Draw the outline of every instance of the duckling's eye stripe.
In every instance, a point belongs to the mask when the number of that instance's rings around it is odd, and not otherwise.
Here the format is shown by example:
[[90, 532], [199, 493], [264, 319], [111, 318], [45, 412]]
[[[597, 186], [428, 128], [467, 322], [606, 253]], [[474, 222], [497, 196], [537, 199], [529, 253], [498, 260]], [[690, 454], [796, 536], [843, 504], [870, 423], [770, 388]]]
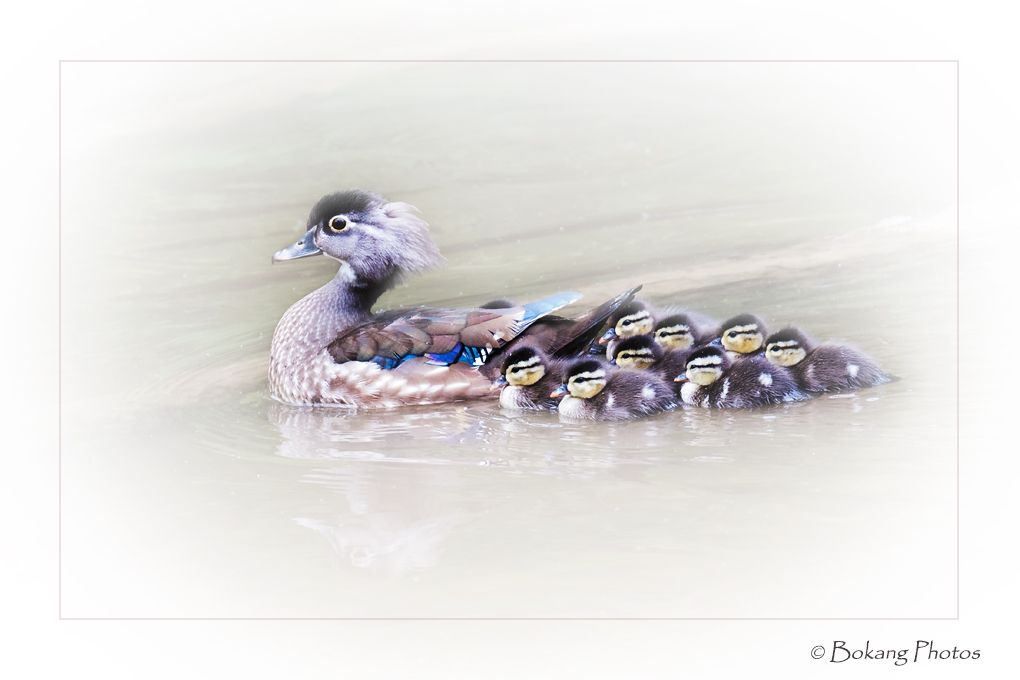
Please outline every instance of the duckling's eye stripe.
[[540, 360], [538, 356], [535, 356], [527, 360], [516, 363], [513, 365], [517, 367], [524, 368], [529, 367], [539, 363]]
[[721, 358], [717, 357], [706, 357], [704, 358], [696, 359], [690, 362], [688, 366], [697, 368], [704, 367], [714, 367], [721, 364]]
[[731, 328], [727, 329], [727, 333], [751, 334], [759, 332], [758, 331], [757, 325], [747, 325], [743, 326], [735, 326]]
[[770, 349], [773, 348], [785, 348], [794, 347], [798, 345], [797, 341], [790, 340], [788, 341], [778, 341], [770, 345]]
[[571, 379], [576, 379], [580, 378], [585, 379], [599, 379], [605, 377], [605, 373], [602, 369], [597, 371], [585, 372], [576, 375]]
[[684, 334], [689, 332], [689, 328], [682, 326], [675, 326], [673, 327], [665, 327], [658, 330], [657, 334], [661, 336], [672, 335], [677, 335]]

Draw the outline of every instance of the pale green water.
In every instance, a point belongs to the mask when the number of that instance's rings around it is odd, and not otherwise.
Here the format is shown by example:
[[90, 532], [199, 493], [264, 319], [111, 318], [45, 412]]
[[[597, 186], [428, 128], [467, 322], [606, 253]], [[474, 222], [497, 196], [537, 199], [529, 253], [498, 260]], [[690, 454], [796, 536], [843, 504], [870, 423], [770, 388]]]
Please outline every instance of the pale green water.
[[[62, 238], [62, 592], [64, 616], [219, 617], [758, 617], [954, 616], [956, 612], [955, 72], [946, 65], [663, 64], [137, 65], [70, 64], [64, 72]], [[330, 277], [336, 266], [323, 258], [270, 267], [269, 256], [301, 235], [309, 206], [325, 192], [356, 185], [420, 207], [449, 263], [385, 296], [380, 305], [473, 304], [504, 294], [520, 301], [566, 289], [585, 293], [577, 312], [640, 282], [651, 302], [679, 303], [722, 317], [753, 310], [777, 326], [794, 321], [818, 337], [845, 339], [874, 355], [899, 382], [847, 395], [749, 411], [678, 411], [628, 423], [565, 424], [552, 414], [508, 415], [491, 401], [358, 414], [281, 405], [268, 398], [265, 374], [272, 330], [285, 308]]]

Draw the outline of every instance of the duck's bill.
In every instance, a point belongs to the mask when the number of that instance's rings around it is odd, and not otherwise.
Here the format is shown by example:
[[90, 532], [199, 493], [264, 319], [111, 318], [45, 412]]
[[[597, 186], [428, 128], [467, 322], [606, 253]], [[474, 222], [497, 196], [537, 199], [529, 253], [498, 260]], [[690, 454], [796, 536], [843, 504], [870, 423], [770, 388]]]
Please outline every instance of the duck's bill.
[[496, 389], [500, 389], [509, 383], [505, 375], [504, 375], [497, 378], [492, 384], [490, 389], [494, 390]]
[[291, 246], [275, 253], [272, 259], [273, 263], [277, 262], [297, 259], [320, 254], [323, 252], [314, 244], [314, 228], [307, 232], [304, 236]]
[[721, 337], [717, 337], [711, 341], [706, 346], [722, 347], [722, 341]]
[[599, 340], [599, 344], [606, 344], [611, 340], [617, 337], [617, 335], [614, 328], [610, 328]]
[[550, 395], [552, 397], [560, 397], [564, 396], [568, 394], [567, 388], [568, 387], [564, 384], [556, 388]]
[[682, 383], [690, 381], [689, 380], [689, 379], [686, 374], [687, 373], [683, 373], [679, 375], [674, 379], [674, 382], [678, 383]]

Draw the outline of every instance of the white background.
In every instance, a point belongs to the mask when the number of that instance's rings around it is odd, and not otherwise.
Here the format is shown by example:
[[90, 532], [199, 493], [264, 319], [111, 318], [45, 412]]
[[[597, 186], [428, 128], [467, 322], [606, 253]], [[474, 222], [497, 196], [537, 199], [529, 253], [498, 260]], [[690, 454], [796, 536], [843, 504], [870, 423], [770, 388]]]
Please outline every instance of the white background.
[[[290, 677], [396, 678], [523, 677], [825, 677], [826, 673], [849, 677], [1007, 677], [1015, 673], [1016, 537], [1017, 475], [1010, 335], [1016, 331], [1015, 293], [1016, 207], [1007, 201], [1017, 193], [1017, 92], [1015, 24], [1003, 3], [921, 3], [917, 2], [664, 4], [531, 2], [500, 5], [395, 2], [355, 4], [307, 2], [287, 7], [267, 3], [177, 2], [157, 6], [99, 1], [85, 4], [45, 3], [6, 9], [0, 32], [3, 79], [3, 297], [3, 488], [0, 492], [3, 641], [0, 671], [9, 677]], [[58, 620], [57, 449], [57, 246], [58, 59], [368, 59], [372, 58], [793, 59], [959, 59], [961, 80], [961, 312], [960, 619], [952, 621], [66, 621]], [[912, 646], [917, 639], [933, 639], [937, 647], [981, 649], [980, 661], [932, 662], [895, 669], [889, 662], [865, 661], [836, 665], [810, 659], [810, 648], [837, 640], [886, 648]]]

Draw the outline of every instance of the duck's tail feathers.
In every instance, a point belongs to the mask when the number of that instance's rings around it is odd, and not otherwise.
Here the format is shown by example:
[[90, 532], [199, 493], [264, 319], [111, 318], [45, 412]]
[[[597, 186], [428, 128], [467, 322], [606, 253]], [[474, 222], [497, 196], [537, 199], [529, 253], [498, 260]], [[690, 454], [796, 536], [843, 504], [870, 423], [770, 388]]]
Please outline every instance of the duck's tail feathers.
[[630, 302], [643, 286], [639, 285], [623, 293], [576, 319], [572, 337], [567, 340], [561, 347], [552, 349], [552, 355], [557, 358], [574, 357], [586, 352], [599, 335], [607, 319], [620, 307]]

